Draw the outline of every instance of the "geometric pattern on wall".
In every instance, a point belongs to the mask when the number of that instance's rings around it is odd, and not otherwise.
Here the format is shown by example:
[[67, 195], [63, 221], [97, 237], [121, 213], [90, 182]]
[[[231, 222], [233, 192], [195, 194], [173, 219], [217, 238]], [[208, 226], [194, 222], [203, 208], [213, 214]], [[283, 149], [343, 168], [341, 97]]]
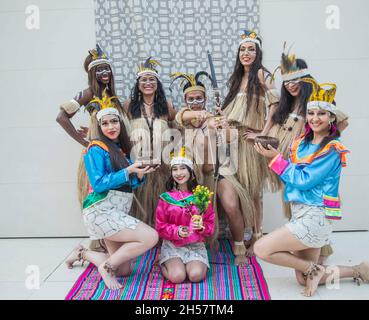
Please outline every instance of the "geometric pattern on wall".
[[[218, 84], [223, 98], [227, 91], [226, 82], [232, 72], [236, 58], [236, 54], [242, 29], [251, 28], [259, 32], [259, 0], [186, 0], [182, 1], [166, 0], [129, 0], [125, 1], [117, 0], [95, 0], [95, 13], [96, 35], [97, 41], [107, 53], [113, 64], [115, 74], [117, 94], [123, 99], [129, 98], [131, 90], [134, 84], [138, 63], [143, 62], [149, 55], [161, 62], [159, 69], [160, 77], [168, 98], [172, 99], [175, 106], [179, 108], [183, 101], [177, 85], [171, 94], [168, 89], [170, 82], [169, 74], [178, 71], [193, 73], [199, 70], [205, 70], [210, 73], [207, 56], [207, 49], [212, 53]], [[210, 83], [206, 82], [207, 88], [211, 88]]]

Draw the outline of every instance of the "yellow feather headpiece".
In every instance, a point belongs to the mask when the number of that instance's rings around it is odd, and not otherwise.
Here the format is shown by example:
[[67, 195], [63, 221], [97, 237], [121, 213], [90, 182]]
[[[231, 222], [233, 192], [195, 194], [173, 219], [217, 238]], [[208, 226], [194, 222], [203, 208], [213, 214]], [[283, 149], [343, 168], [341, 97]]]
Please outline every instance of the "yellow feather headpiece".
[[171, 160], [170, 164], [172, 168], [172, 166], [177, 165], [184, 164], [188, 166], [192, 169], [193, 169], [193, 164], [192, 160], [186, 153], [186, 147], [182, 146], [176, 155], [175, 154], [174, 152], [171, 152], [170, 156]]
[[109, 97], [107, 94], [107, 89], [104, 89], [102, 96], [102, 99], [95, 97], [90, 101], [86, 107], [86, 109], [91, 115], [94, 111], [98, 111], [97, 112], [96, 116], [99, 121], [104, 115], [110, 114], [117, 115], [119, 118], [120, 116], [119, 112], [117, 108], [116, 102], [118, 98], [115, 96]]
[[211, 76], [205, 71], [199, 71], [196, 75], [179, 72], [172, 73], [170, 76], [172, 80], [171, 83], [169, 87], [170, 91], [172, 91], [172, 86], [175, 81], [182, 78], [182, 81], [180, 82], [180, 86], [182, 89], [185, 85], [189, 84], [189, 85], [184, 91], [184, 95], [192, 91], [201, 91], [205, 93], [203, 94], [206, 94], [206, 90], [201, 84], [200, 86], [199, 80], [200, 76], [205, 76], [209, 78], [211, 82], [212, 81]]

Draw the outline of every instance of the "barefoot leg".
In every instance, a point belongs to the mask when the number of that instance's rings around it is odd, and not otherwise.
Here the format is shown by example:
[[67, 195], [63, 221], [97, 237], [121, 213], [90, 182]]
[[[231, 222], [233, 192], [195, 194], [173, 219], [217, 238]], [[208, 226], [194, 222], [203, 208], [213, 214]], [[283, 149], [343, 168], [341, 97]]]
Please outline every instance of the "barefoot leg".
[[65, 262], [70, 269], [73, 268], [73, 263], [79, 260], [80, 260], [80, 258], [78, 254], [80, 250], [85, 250], [83, 253], [83, 260], [87, 261], [92, 263], [97, 267], [107, 259], [108, 259], [109, 255], [109, 254], [101, 252], [89, 250], [90, 249], [85, 249], [83, 246], [79, 245], [79, 246], [74, 249], [74, 250]]
[[[132, 270], [131, 266], [131, 262], [133, 261], [128, 261], [123, 263], [117, 268], [116, 275], [116, 276], [121, 277], [129, 276]], [[123, 243], [118, 242], [110, 241], [106, 239], [105, 242], [105, 244], [109, 253], [110, 256], [116, 252], [122, 245]]]
[[98, 267], [99, 271], [105, 282], [108, 288], [115, 289], [119, 289], [123, 286], [117, 281], [116, 274], [120, 266], [128, 263], [134, 258], [142, 254], [153, 247], [157, 243], [158, 239], [157, 233], [154, 229], [143, 223], [139, 222], [135, 230], [128, 229], [124, 229], [113, 235], [105, 239], [105, 243], [114, 242], [120, 243], [119, 248], [113, 252], [105, 262]]
[[[230, 182], [225, 179], [223, 179], [218, 183], [217, 194], [220, 200], [222, 206], [227, 216], [232, 237], [233, 241], [241, 243], [243, 241], [245, 226], [241, 210], [237, 193], [234, 189]], [[247, 260], [245, 256], [246, 250], [245, 246], [237, 245], [233, 245], [232, 249], [235, 256], [235, 264], [238, 265], [244, 264]]]

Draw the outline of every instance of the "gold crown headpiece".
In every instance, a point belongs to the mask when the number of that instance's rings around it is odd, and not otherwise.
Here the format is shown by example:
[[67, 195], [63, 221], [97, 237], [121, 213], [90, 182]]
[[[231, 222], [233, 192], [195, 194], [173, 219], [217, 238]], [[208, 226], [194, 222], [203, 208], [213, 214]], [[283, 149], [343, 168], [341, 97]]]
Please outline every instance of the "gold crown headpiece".
[[309, 98], [309, 101], [307, 105], [307, 109], [321, 108], [330, 112], [336, 115], [337, 107], [333, 103], [335, 97], [336, 91], [336, 84], [332, 83], [324, 83], [318, 84], [315, 79], [309, 78], [302, 78], [301, 80], [308, 83], [312, 84], [312, 88], [313, 90]]

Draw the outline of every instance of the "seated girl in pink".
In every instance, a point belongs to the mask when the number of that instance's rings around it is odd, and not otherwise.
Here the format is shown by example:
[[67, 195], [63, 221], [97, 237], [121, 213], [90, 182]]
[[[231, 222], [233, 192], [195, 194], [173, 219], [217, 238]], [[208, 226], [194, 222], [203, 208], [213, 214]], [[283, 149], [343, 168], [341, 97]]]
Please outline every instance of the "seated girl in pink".
[[180, 283], [186, 280], [186, 276], [192, 282], [197, 282], [202, 281], [205, 277], [209, 264], [207, 252], [205, 245], [205, 239], [213, 234], [215, 225], [214, 218], [215, 216], [211, 202], [209, 203], [205, 211], [201, 214], [202, 220], [200, 219], [199, 223], [193, 223], [191, 217], [200, 213], [198, 209], [194, 204], [194, 196], [191, 190], [197, 186], [197, 182], [193, 169], [193, 165], [192, 161], [184, 156], [180, 156], [172, 158], [171, 165], [171, 176], [167, 183], [167, 188], [168, 192], [161, 194], [156, 211], [156, 227], [159, 237], [163, 239], [159, 261], [164, 277], [174, 283]]

